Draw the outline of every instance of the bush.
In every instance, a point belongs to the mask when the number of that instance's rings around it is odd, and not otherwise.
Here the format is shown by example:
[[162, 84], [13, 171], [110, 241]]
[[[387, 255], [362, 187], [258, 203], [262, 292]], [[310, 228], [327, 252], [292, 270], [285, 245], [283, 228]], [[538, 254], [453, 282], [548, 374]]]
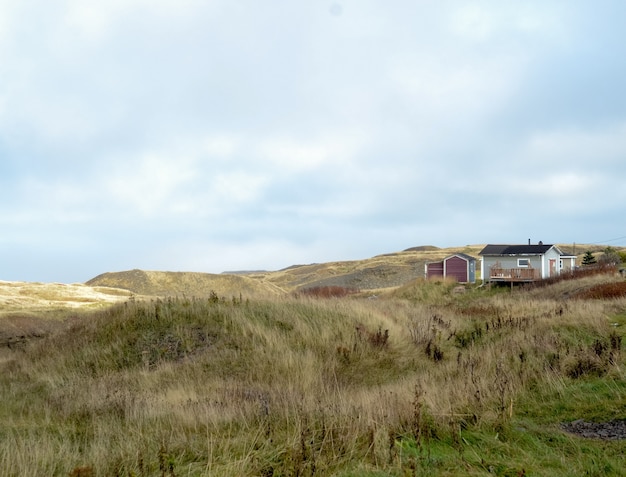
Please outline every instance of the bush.
[[605, 299], [620, 298], [626, 296], [626, 282], [617, 282], [613, 283], [607, 283], [596, 285], [587, 290], [581, 292], [576, 295], [576, 298], [587, 299]]
[[339, 286], [319, 286], [307, 288], [300, 290], [300, 293], [306, 296], [314, 297], [319, 298], [339, 298], [348, 296], [354, 294], [358, 292], [356, 289]]

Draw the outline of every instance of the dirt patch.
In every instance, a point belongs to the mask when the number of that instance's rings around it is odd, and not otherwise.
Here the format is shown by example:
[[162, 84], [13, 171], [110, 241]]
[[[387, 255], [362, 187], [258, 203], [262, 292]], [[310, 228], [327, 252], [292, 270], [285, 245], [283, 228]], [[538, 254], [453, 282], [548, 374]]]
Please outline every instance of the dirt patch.
[[606, 440], [621, 440], [626, 439], [626, 419], [620, 419], [604, 422], [592, 422], [581, 419], [567, 423], [563, 423], [561, 426], [564, 431], [581, 437], [588, 438]]

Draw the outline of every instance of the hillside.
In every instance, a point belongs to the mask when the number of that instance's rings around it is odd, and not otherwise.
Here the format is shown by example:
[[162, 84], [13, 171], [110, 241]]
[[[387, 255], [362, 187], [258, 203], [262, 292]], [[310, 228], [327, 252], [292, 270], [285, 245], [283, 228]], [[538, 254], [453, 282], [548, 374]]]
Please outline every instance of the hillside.
[[247, 276], [231, 274], [215, 274], [191, 272], [176, 272], [131, 270], [127, 271], [104, 273], [86, 282], [86, 285], [94, 287], [110, 287], [124, 289], [139, 295], [152, 296], [183, 296], [208, 297], [213, 293], [225, 297], [244, 295], [249, 298], [274, 296], [285, 292], [271, 283], [253, 279]]
[[0, 347], [21, 345], [31, 338], [42, 337], [65, 326], [65, 321], [68, 316], [81, 310], [92, 310], [108, 306], [118, 302], [127, 300], [133, 294], [126, 290], [108, 287], [96, 287], [78, 284], [17, 282], [0, 281]]
[[476, 256], [483, 246], [474, 245], [462, 247], [440, 248], [431, 246], [415, 247], [404, 251], [380, 255], [362, 260], [329, 262], [303, 265], [294, 265], [278, 271], [258, 271], [217, 274], [186, 272], [172, 272], [136, 270], [104, 273], [86, 282], [89, 286], [112, 287], [125, 289], [141, 295], [172, 296], [182, 295], [203, 297], [212, 291], [226, 297], [243, 295], [248, 297], [271, 296], [292, 292], [304, 288], [324, 286], [338, 286], [365, 291], [397, 287], [424, 276], [424, 265], [429, 261], [440, 260], [450, 254], [461, 252]]
[[[478, 244], [456, 247], [440, 248], [428, 245], [411, 247], [403, 251], [388, 253], [360, 260], [330, 262], [295, 265], [276, 271], [246, 271], [217, 274], [182, 272], [160, 272], [136, 270], [101, 274], [85, 283], [91, 286], [114, 287], [128, 290], [141, 295], [173, 296], [182, 295], [202, 297], [213, 291], [219, 295], [228, 297], [243, 295], [249, 297], [271, 296], [288, 293], [311, 287], [338, 286], [365, 292], [398, 287], [424, 276], [425, 263], [440, 260], [454, 253], [464, 253], [478, 258], [478, 254], [485, 245]], [[586, 249], [596, 252], [603, 250], [605, 246], [591, 245], [577, 245], [575, 252], [572, 245], [558, 245], [563, 252], [569, 254], [576, 253], [580, 258]]]
[[[289, 295], [293, 292], [312, 287], [335, 286], [353, 289], [368, 293], [394, 290], [424, 276], [424, 264], [430, 261], [440, 260], [451, 254], [461, 252], [477, 257], [483, 245], [443, 248], [426, 245], [411, 247], [403, 251], [380, 255], [362, 260], [341, 261], [292, 266], [278, 271], [256, 271], [215, 274], [204, 273], [133, 270], [103, 273], [83, 284], [11, 282], [0, 282], [0, 345], [12, 342], [22, 342], [30, 337], [43, 336], [64, 325], [65, 320], [79, 310], [99, 308], [134, 297], [208, 297], [215, 294], [220, 297], [255, 299]], [[581, 257], [585, 250], [601, 251], [605, 246], [593, 245], [578, 245], [576, 251]], [[572, 246], [559, 245], [566, 254], [574, 251]]]
[[327, 286], [339, 286], [363, 291], [383, 289], [397, 287], [424, 276], [425, 264], [430, 261], [440, 260], [453, 253], [461, 252], [476, 256], [483, 246], [478, 245], [464, 247], [438, 248], [429, 246], [423, 247], [416, 247], [399, 252], [385, 254], [362, 260], [330, 262], [326, 263], [295, 266], [278, 271], [251, 275], [251, 277], [273, 283], [286, 290], [294, 291], [304, 288]]
[[[64, 327], [20, 346], [5, 347], [0, 356], [0, 419], [6, 439], [0, 440], [0, 467], [2, 475], [98, 477], [113, 475], [158, 476], [347, 476], [476, 475], [567, 477], [582, 475], [623, 475], [626, 396], [622, 339], [626, 325], [626, 281], [616, 274], [598, 273], [534, 288], [468, 287], [461, 294], [455, 281], [417, 280], [382, 291], [376, 301], [358, 295], [345, 299], [316, 299], [298, 294], [280, 294], [268, 299], [197, 299], [187, 294], [169, 298], [129, 299], [128, 290], [122, 303], [97, 310], [73, 308]], [[136, 282], [152, 293], [172, 288], [150, 288], [154, 279], [182, 278], [192, 285], [193, 277], [135, 271]], [[358, 272], [364, 264], [348, 263], [345, 274]], [[306, 271], [317, 280], [326, 270]]]

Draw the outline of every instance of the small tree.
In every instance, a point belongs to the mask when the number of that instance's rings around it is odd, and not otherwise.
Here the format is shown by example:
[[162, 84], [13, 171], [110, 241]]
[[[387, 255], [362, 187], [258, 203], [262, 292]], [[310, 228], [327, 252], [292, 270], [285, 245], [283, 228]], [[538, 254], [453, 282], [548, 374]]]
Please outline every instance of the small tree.
[[603, 255], [597, 260], [603, 265], [609, 265], [616, 266], [620, 264], [622, 260], [620, 255], [615, 248], [609, 246], [603, 251]]
[[582, 265], [585, 266], [593, 265], [597, 263], [597, 261], [592, 252], [588, 250], [585, 253], [582, 260]]

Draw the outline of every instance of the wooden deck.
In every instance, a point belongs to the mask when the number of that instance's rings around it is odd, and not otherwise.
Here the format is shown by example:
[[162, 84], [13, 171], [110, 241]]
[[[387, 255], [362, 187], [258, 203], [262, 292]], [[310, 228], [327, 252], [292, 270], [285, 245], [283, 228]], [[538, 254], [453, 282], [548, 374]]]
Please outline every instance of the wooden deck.
[[541, 278], [539, 269], [529, 268], [513, 268], [509, 269], [496, 267], [491, 267], [489, 278], [490, 281], [513, 282], [532, 282]]

